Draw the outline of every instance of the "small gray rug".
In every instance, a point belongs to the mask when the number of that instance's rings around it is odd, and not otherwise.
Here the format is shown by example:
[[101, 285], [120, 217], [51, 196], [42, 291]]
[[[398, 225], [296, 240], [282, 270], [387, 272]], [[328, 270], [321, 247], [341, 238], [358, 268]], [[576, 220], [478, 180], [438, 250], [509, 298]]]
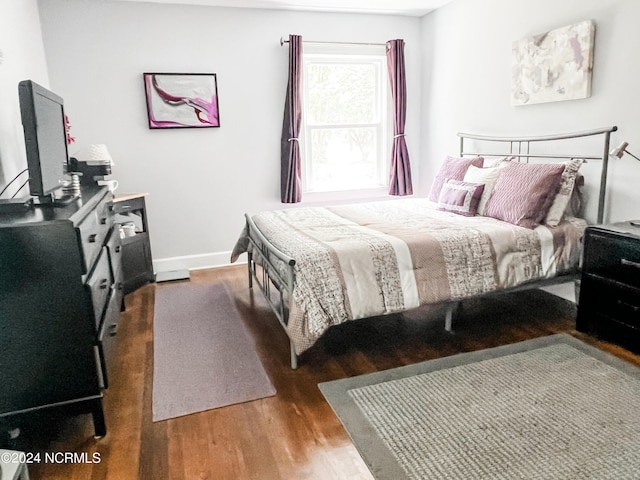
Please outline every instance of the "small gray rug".
[[258, 357], [251, 339], [245, 329], [239, 314], [224, 286], [220, 284], [206, 285], [187, 283], [157, 285], [155, 296], [154, 325], [154, 363], [152, 411], [154, 422], [233, 404], [275, 395], [275, 390]]
[[445, 479], [450, 480], [465, 479], [599, 479], [640, 479], [640, 369], [565, 334], [560, 334], [506, 346], [453, 356], [372, 374], [322, 383], [319, 387], [340, 419], [376, 479]]

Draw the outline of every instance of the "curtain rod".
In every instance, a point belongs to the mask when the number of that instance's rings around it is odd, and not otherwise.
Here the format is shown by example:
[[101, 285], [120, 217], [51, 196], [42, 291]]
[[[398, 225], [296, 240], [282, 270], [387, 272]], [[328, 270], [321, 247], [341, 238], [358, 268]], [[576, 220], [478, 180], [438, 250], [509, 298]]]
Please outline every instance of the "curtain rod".
[[[303, 41], [303, 43], [325, 44], [346, 45], [353, 45], [376, 46], [386, 46], [386, 43], [369, 43], [347, 42], [342, 42], [320, 41]], [[280, 39], [280, 44], [282, 47], [285, 43], [289, 43], [289, 40], [285, 40], [282, 36]]]

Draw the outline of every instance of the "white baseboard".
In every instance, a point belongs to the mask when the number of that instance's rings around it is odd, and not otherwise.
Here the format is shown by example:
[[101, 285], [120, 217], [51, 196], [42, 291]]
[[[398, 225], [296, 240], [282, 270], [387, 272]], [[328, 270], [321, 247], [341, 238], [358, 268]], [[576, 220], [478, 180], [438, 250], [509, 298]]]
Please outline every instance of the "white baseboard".
[[156, 282], [160, 283], [161, 282], [167, 282], [181, 280], [186, 280], [190, 278], [190, 270], [186, 269], [179, 270], [165, 271], [160, 271], [156, 273], [155, 278]]
[[[154, 271], [157, 273], [162, 272], [167, 272], [181, 270], [195, 270], [220, 267], [232, 265], [230, 262], [231, 251], [213, 253], [156, 259], [153, 260]], [[246, 255], [244, 254], [234, 264], [239, 264], [246, 263]]]

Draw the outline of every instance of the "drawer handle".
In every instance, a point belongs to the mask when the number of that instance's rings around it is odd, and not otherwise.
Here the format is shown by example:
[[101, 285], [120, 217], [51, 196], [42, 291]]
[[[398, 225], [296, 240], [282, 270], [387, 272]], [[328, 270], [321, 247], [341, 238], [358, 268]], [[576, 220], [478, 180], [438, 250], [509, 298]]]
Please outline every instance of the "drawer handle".
[[99, 285], [99, 288], [103, 290], [108, 288], [108, 279], [102, 279]]
[[94, 243], [96, 242], [97, 234], [91, 234], [88, 238], [88, 242], [90, 243]]
[[620, 300], [617, 301], [618, 305], [619, 305], [631, 310], [636, 313], [640, 311], [640, 307], [631, 304]]
[[115, 251], [116, 253], [120, 253], [121, 249], [121, 246], [119, 245], [115, 247]]
[[103, 225], [105, 225], [107, 223], [107, 219], [106, 217], [102, 217], [100, 220], [100, 224]]
[[640, 263], [636, 262], [626, 259], [622, 258], [624, 259], [621, 259], [621, 264], [627, 266], [635, 267], [640, 269]]

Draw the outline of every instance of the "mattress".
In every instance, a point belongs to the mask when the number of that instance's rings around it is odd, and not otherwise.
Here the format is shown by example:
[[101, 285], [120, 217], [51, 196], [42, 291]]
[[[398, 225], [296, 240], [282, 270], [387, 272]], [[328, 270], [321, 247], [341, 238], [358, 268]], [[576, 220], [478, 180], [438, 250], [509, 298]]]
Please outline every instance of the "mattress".
[[[295, 208], [260, 213], [252, 216], [255, 225], [274, 247], [294, 259], [295, 286], [289, 300], [289, 314], [287, 332], [298, 354], [311, 347], [328, 328], [346, 321], [408, 310], [422, 305], [459, 300], [514, 287], [577, 270], [580, 257], [582, 236], [587, 225], [584, 220], [575, 218], [564, 219], [557, 227], [539, 226], [534, 229], [523, 228], [492, 218], [480, 216], [466, 217], [437, 210], [427, 199], [411, 198], [340, 206]], [[234, 257], [248, 247], [245, 231], [236, 245]]]

